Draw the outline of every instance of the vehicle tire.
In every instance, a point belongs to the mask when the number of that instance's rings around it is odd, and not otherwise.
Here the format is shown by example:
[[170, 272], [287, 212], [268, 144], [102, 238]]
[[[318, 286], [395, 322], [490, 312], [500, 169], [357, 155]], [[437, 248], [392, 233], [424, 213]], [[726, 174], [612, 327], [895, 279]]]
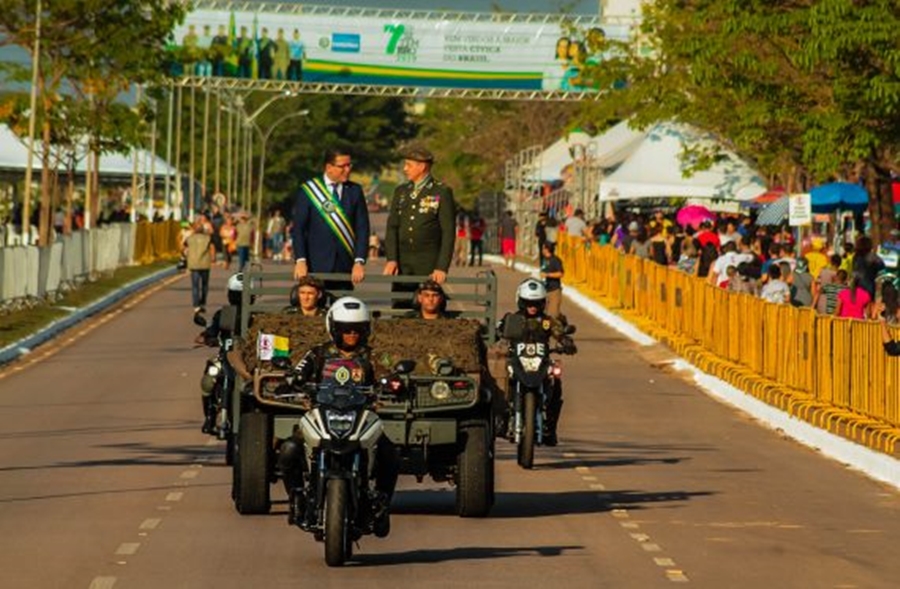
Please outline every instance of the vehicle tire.
[[233, 433], [229, 432], [226, 436], [226, 443], [225, 462], [227, 466], [234, 466], [235, 444], [235, 437]]
[[461, 430], [463, 444], [457, 458], [457, 466], [458, 476], [456, 492], [456, 506], [458, 515], [462, 517], [486, 517], [493, 503], [492, 484], [494, 463], [491, 451], [490, 429], [484, 420], [462, 425]]
[[534, 391], [526, 391], [523, 396], [523, 409], [524, 426], [517, 450], [518, 465], [526, 469], [531, 469], [533, 466], [534, 454], [534, 449], [536, 438], [536, 413], [537, 393]]
[[235, 471], [236, 485], [236, 493], [235, 502], [238, 512], [242, 514], [266, 514], [271, 508], [269, 483], [271, 431], [269, 416], [263, 413], [247, 413], [242, 415], [240, 431], [238, 435]]
[[348, 498], [348, 485], [345, 479], [329, 479], [327, 483], [325, 504], [325, 559], [327, 565], [333, 567], [342, 566], [349, 557], [350, 553]]

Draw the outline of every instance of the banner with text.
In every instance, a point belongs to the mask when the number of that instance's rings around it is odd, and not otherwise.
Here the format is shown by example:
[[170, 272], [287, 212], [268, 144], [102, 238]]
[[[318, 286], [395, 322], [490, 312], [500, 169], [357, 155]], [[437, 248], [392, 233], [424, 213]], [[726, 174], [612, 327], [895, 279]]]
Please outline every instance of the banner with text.
[[463, 14], [441, 13], [413, 13], [407, 18], [393, 16], [383, 17], [375, 10], [372, 15], [302, 14], [235, 11], [198, 10], [190, 13], [183, 24], [173, 32], [171, 74], [314, 82], [480, 89], [592, 91], [582, 67], [602, 61], [602, 49], [590, 56], [588, 47], [602, 47], [604, 39], [627, 40], [630, 33], [627, 25], [601, 25], [599, 20], [591, 21], [578, 33], [571, 33], [562, 21], [540, 22], [462, 18]]

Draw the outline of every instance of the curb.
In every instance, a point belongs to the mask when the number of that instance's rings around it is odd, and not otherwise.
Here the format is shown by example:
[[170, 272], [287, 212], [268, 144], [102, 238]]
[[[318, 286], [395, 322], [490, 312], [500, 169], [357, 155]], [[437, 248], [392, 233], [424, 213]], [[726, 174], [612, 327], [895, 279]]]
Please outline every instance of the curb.
[[136, 280], [80, 309], [63, 318], [56, 320], [33, 334], [0, 349], [0, 366], [4, 365], [30, 353], [36, 347], [52, 339], [62, 332], [92, 316], [110, 307], [116, 303], [151, 284], [176, 274], [178, 269], [174, 266]]

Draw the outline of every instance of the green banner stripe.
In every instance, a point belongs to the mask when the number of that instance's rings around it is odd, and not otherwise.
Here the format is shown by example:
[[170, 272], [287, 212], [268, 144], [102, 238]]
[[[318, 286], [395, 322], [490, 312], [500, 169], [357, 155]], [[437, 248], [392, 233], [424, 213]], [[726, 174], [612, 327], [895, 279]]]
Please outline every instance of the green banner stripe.
[[[333, 200], [324, 196], [328, 192], [318, 185], [315, 180], [306, 183], [301, 187], [327, 224], [346, 250], [352, 257], [354, 248], [353, 246], [354, 238], [352, 230], [346, 223], [343, 228], [339, 225], [346, 222], [338, 203], [334, 203]], [[336, 208], [334, 214], [327, 212], [324, 207], [324, 202], [331, 202]]]
[[387, 66], [318, 60], [306, 60], [304, 64], [304, 70], [327, 73], [348, 73], [373, 74], [386, 76], [423, 77], [442, 77], [460, 79], [507, 79], [512, 80], [523, 79], [530, 80], [543, 78], [543, 74], [539, 72], [476, 72], [441, 69], [409, 68], [394, 66]]

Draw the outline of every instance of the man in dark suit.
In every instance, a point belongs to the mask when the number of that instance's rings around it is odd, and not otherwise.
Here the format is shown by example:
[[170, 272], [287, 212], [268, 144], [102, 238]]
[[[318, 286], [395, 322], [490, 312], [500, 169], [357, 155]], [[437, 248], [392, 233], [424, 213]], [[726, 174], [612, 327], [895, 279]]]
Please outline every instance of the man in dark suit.
[[326, 281], [325, 290], [349, 290], [364, 279], [370, 229], [367, 206], [361, 186], [348, 180], [352, 166], [351, 155], [345, 150], [330, 148], [324, 153], [324, 174], [305, 182], [295, 197], [292, 239], [295, 261], [294, 276], [297, 280], [311, 273], [350, 273], [351, 281]]

